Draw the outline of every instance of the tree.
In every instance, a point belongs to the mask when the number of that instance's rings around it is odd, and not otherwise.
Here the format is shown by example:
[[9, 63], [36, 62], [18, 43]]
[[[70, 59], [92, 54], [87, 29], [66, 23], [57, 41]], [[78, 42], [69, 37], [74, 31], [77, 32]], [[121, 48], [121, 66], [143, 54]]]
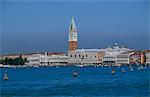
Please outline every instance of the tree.
[[4, 64], [4, 59], [1, 59], [0, 62], [0, 64]]
[[6, 57], [5, 59], [1, 59], [0, 62], [0, 64], [9, 65], [24, 65], [26, 61], [27, 62], [28, 62], [27, 58], [22, 58], [22, 56], [20, 54], [19, 57], [12, 59], [14, 58], [10, 58]]

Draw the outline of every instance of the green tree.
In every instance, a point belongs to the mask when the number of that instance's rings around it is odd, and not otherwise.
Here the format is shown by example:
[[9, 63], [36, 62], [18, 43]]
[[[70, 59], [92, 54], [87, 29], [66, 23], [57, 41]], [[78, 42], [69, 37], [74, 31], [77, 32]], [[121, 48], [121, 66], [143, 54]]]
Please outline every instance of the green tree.
[[4, 59], [1, 59], [0, 62], [0, 64], [4, 64]]

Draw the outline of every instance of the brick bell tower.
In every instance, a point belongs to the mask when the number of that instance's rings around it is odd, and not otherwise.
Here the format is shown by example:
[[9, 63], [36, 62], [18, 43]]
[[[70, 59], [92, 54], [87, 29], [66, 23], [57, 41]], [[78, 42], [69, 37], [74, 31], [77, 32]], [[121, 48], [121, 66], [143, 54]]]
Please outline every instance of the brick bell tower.
[[74, 50], [78, 48], [78, 42], [77, 29], [75, 24], [74, 17], [72, 17], [72, 18], [69, 30], [68, 39], [69, 45], [69, 49], [68, 47], [69, 51], [70, 51]]

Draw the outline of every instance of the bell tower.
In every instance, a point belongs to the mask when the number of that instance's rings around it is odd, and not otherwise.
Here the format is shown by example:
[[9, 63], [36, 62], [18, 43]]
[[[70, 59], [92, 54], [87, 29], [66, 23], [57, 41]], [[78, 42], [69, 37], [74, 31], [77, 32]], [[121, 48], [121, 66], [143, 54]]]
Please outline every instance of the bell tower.
[[78, 42], [77, 29], [75, 24], [74, 17], [72, 17], [72, 18], [69, 30], [68, 39], [69, 45], [69, 49], [68, 47], [69, 51], [70, 51], [74, 50], [78, 48]]

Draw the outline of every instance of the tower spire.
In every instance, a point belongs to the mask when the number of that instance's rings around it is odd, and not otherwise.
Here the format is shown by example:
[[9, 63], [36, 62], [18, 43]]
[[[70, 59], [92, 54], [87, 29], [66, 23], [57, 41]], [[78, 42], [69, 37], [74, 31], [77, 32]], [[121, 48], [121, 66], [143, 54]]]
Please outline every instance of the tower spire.
[[70, 32], [77, 32], [76, 24], [75, 23], [73, 15], [72, 18], [70, 26]]

